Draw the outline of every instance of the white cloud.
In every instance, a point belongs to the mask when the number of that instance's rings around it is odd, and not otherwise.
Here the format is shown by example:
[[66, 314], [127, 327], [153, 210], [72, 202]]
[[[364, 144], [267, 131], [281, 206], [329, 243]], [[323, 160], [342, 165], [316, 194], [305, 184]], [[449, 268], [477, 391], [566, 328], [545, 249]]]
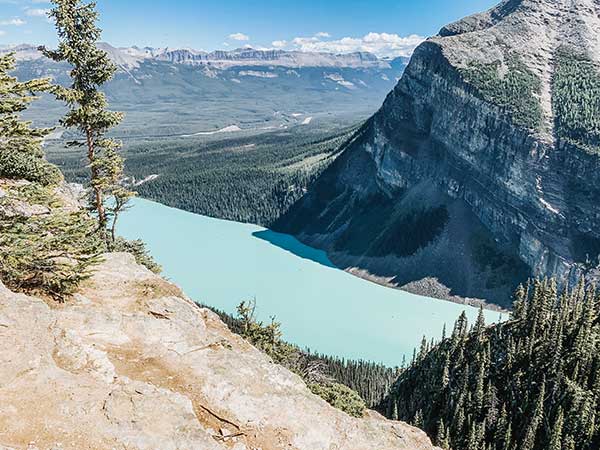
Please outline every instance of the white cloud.
[[320, 38], [329, 38], [332, 36], [327, 32], [319, 32], [315, 34], [315, 37]]
[[37, 8], [29, 8], [25, 10], [26, 15], [34, 17], [38, 17], [47, 16], [50, 10], [49, 9]]
[[234, 33], [229, 35], [229, 38], [233, 40], [240, 41], [247, 41], [250, 39], [249, 36], [243, 33], [241, 33], [237, 32], [239, 33]]
[[411, 35], [403, 37], [396, 34], [370, 32], [366, 36], [354, 38], [350, 36], [335, 40], [322, 40], [319, 36], [307, 37], [297, 37], [292, 42], [296, 48], [303, 51], [345, 53], [361, 51], [373, 53], [380, 57], [387, 57], [410, 56], [414, 50], [425, 38], [417, 35]]
[[271, 45], [275, 48], [283, 48], [287, 46], [288, 42], [285, 40], [275, 40], [277, 41], [273, 41]]
[[21, 26], [26, 24], [26, 21], [23, 20], [19, 18], [12, 18], [14, 19], [4, 20], [0, 20], [0, 25], [4, 26], [8, 25], [17, 26]]
[[6, 34], [7, 33], [3, 30], [0, 30], [0, 36], [2, 36]]

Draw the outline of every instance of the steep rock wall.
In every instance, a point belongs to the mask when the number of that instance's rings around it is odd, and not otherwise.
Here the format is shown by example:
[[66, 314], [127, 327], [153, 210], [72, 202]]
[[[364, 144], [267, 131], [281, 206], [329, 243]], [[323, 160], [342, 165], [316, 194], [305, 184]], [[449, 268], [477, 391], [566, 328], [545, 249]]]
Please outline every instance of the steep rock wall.
[[[380, 109], [312, 189], [277, 225], [278, 229], [294, 233], [310, 243], [324, 247], [338, 265], [379, 281], [444, 298], [474, 297], [505, 304], [511, 290], [530, 275], [553, 276], [566, 283], [583, 274], [596, 277], [597, 256], [600, 252], [599, 154], [595, 146], [585, 148], [557, 134], [555, 114], [557, 95], [552, 91], [557, 52], [562, 49], [580, 53], [592, 66], [600, 60], [600, 24], [600, 3], [596, 0], [560, 1], [532, 0], [510, 0], [487, 12], [450, 25], [417, 48], [401, 80]], [[426, 290], [424, 280], [432, 280], [446, 288]], [[593, 91], [588, 104], [600, 101]]]

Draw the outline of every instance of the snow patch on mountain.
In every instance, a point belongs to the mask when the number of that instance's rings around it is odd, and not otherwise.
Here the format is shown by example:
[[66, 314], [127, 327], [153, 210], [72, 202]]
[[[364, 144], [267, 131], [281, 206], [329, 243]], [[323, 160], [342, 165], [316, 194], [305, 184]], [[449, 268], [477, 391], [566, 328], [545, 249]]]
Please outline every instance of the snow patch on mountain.
[[[379, 59], [376, 55], [366, 52], [342, 53], [330, 53], [314, 51], [259, 50], [247, 47], [228, 51], [219, 50], [211, 52], [186, 48], [180, 49], [166, 48], [136, 47], [115, 47], [107, 43], [99, 43], [98, 47], [106, 51], [114, 62], [122, 69], [131, 69], [138, 68], [144, 61], [158, 61], [197, 66], [207, 66], [214, 70], [245, 66], [266, 66], [295, 68], [312, 67], [391, 69], [390, 60]], [[22, 44], [17, 46], [0, 48], [0, 54], [12, 51], [16, 52], [17, 60], [35, 60], [43, 58], [36, 45]], [[297, 72], [292, 71], [287, 74], [301, 76]]]
[[269, 78], [277, 78], [280, 76], [277, 74], [272, 72], [262, 71], [249, 70], [245, 70], [243, 71], [239, 71], [238, 74], [241, 77], [248, 77]]

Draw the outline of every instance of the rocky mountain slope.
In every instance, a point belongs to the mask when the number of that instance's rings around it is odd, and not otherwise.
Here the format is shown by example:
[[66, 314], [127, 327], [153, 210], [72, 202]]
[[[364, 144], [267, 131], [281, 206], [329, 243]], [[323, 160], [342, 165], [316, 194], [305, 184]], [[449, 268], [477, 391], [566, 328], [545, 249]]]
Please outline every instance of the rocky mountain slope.
[[64, 304], [12, 292], [0, 285], [0, 449], [80, 449], [84, 448], [177, 449], [307, 449], [433, 449], [424, 433], [403, 423], [388, 421], [374, 414], [364, 419], [355, 419], [333, 408], [310, 392], [300, 378], [278, 365], [228, 329], [215, 314], [192, 303], [178, 288], [140, 266], [127, 254], [107, 254], [93, 276], [72, 300]]
[[596, 0], [506, 0], [493, 9], [446, 26], [416, 50], [401, 80], [381, 107], [312, 190], [278, 225], [279, 229], [294, 232], [307, 241], [326, 248], [339, 265], [382, 282], [444, 298], [471, 297], [500, 301], [519, 281], [532, 274], [571, 280], [579, 273], [595, 276], [600, 250], [599, 216], [600, 92], [600, 2]]

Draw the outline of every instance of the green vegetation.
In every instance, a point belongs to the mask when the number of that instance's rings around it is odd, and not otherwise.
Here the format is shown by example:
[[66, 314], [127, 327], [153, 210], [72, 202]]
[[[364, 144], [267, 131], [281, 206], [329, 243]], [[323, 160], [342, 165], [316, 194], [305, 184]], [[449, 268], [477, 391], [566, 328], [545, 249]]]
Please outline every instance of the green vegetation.
[[[449, 218], [445, 205], [429, 209], [419, 209], [415, 211], [406, 211], [389, 200], [380, 198], [374, 198], [366, 203], [361, 212], [352, 214], [349, 225], [335, 244], [336, 249], [343, 250], [347, 249], [350, 253], [359, 255], [363, 254], [376, 257], [389, 255], [408, 256], [412, 255], [432, 242], [441, 234]], [[381, 233], [381, 229], [377, 224], [384, 222], [385, 233]], [[377, 210], [377, 214], [373, 214], [372, 210]]]
[[485, 285], [491, 289], [507, 285], [516, 286], [520, 281], [524, 280], [524, 274], [529, 274], [531, 269], [517, 255], [516, 251], [501, 247], [489, 234], [480, 231], [472, 234], [469, 238], [470, 245], [473, 250], [474, 260], [481, 272], [488, 272], [490, 276]]
[[464, 80], [473, 85], [485, 100], [498, 106], [508, 112], [516, 125], [537, 131], [542, 125], [543, 116], [539, 97], [541, 93], [541, 80], [515, 55], [508, 55], [504, 65], [499, 60], [492, 63], [470, 62], [466, 68], [461, 70]]
[[399, 369], [388, 368], [382, 365], [369, 362], [348, 360], [315, 354], [284, 341], [281, 337], [280, 324], [273, 319], [266, 325], [257, 321], [254, 314], [255, 301], [241, 303], [238, 308], [238, 316], [234, 317], [228, 314], [210, 307], [229, 327], [232, 331], [246, 338], [254, 345], [269, 355], [276, 362], [284, 366], [304, 379], [310, 389], [334, 406], [356, 417], [362, 416], [366, 407], [374, 407], [380, 405], [398, 374]]
[[424, 342], [412, 365], [401, 374], [386, 403], [388, 415], [420, 425], [437, 440], [438, 445], [456, 450], [485, 449], [502, 450], [595, 449], [600, 447], [600, 427], [598, 423], [600, 408], [600, 297], [593, 287], [585, 288], [583, 281], [575, 288], [559, 294], [554, 281], [538, 281], [527, 288], [519, 288], [515, 295], [514, 310], [509, 321], [490, 327], [485, 326], [482, 313], [470, 331], [464, 314], [459, 318], [450, 337], [435, 345]]
[[341, 410], [354, 417], [362, 417], [366, 406], [364, 400], [354, 391], [348, 387], [338, 383], [331, 382], [327, 383], [312, 383], [308, 385], [311, 391], [325, 400], [334, 407]]
[[596, 154], [600, 153], [600, 67], [586, 56], [565, 48], [560, 48], [555, 55], [555, 69], [552, 80], [553, 102], [553, 108], [555, 119], [555, 132], [558, 138], [566, 141], [590, 153]]
[[42, 139], [50, 133], [51, 129], [32, 129], [29, 123], [21, 120], [20, 115], [34, 98], [34, 93], [51, 90], [48, 80], [35, 80], [20, 82], [6, 73], [15, 67], [13, 55], [0, 57], [0, 158], [0, 178], [14, 179], [19, 181], [3, 183], [0, 204], [0, 278], [9, 288], [19, 291], [44, 293], [60, 301], [71, 293], [81, 281], [88, 277], [91, 266], [96, 262], [100, 247], [93, 221], [86, 211], [62, 211], [62, 202], [55, 193], [56, 185], [62, 181], [62, 175], [56, 167], [46, 162], [42, 149]]
[[[69, 142], [70, 146], [85, 147], [90, 176], [90, 186], [93, 193], [91, 201], [98, 220], [99, 229], [104, 232], [108, 225], [108, 216], [105, 205], [107, 194], [113, 195], [117, 206], [111, 210], [116, 224], [116, 217], [132, 194], [122, 186], [123, 160], [118, 153], [121, 143], [105, 136], [110, 129], [115, 127], [123, 120], [123, 114], [107, 110], [108, 105], [105, 94], [99, 88], [112, 78], [117, 69], [107, 53], [96, 46], [100, 38], [101, 30], [95, 25], [98, 18], [94, 3], [84, 4], [79, 0], [53, 0], [55, 6], [48, 15], [55, 22], [59, 40], [58, 50], [48, 50], [43, 47], [40, 48], [47, 57], [58, 62], [68, 62], [72, 67], [70, 74], [72, 81], [71, 87], [54, 86], [52, 90], [57, 99], [65, 102], [69, 110], [61, 121], [63, 127], [76, 129], [80, 134], [76, 140]], [[114, 242], [115, 236], [113, 229], [112, 239]]]
[[[115, 70], [106, 53], [94, 47], [100, 32], [94, 24], [97, 17], [94, 4], [81, 4], [79, 0], [57, 0], [50, 14], [56, 20], [60, 42], [58, 52], [45, 52], [55, 60], [71, 62], [72, 88], [51, 86], [46, 78], [22, 82], [7, 74], [15, 67], [14, 56], [10, 54], [0, 57], [0, 257], [0, 280], [10, 288], [19, 291], [46, 295], [61, 301], [73, 293], [81, 282], [90, 276], [92, 267], [99, 261], [99, 254], [108, 251], [129, 251], [143, 264], [155, 271], [160, 270], [139, 241], [130, 242], [116, 238], [114, 229], [118, 214], [123, 210], [132, 194], [119, 183], [122, 179], [122, 160], [116, 152], [120, 144], [104, 137], [104, 133], [120, 120], [121, 115], [106, 110], [106, 99], [97, 88], [112, 76]], [[52, 92], [60, 99], [66, 101], [70, 108], [62, 123], [65, 127], [76, 127], [85, 137], [85, 142], [71, 142], [71, 146], [86, 146], [92, 186], [95, 217], [83, 209], [71, 204], [60, 192], [59, 184], [64, 180], [60, 170], [46, 161], [42, 149], [42, 141], [53, 129], [31, 128], [30, 123], [22, 120], [22, 115], [39, 92]], [[107, 210], [104, 204], [106, 192], [115, 200]], [[109, 230], [108, 213], [112, 216], [112, 224]], [[81, 170], [87, 169], [80, 163]]]
[[121, 237], [117, 237], [111, 243], [108, 250], [112, 252], [123, 252], [132, 254], [134, 256], [137, 263], [144, 266], [153, 272], [158, 274], [162, 271], [162, 267], [156, 262], [148, 251], [145, 244], [142, 240], [128, 240]]
[[[305, 193], [306, 188], [337, 155], [339, 150], [355, 131], [355, 126], [336, 131], [333, 123], [321, 126], [317, 125], [309, 127], [303, 126], [273, 132], [244, 134], [239, 137], [195, 137], [125, 141], [126, 172], [138, 181], [152, 175], [158, 175], [155, 179], [138, 185], [134, 188], [142, 196], [170, 206], [205, 215], [238, 221], [269, 225]], [[54, 147], [49, 150], [49, 158], [61, 167], [67, 179], [85, 183], [87, 175], [81, 164], [81, 158], [78, 152]]]
[[0, 200], [0, 210], [4, 207], [10, 210], [24, 199], [29, 200], [27, 208], [37, 206], [40, 212], [29, 217], [26, 213], [7, 217], [0, 215], [0, 278], [8, 287], [17, 291], [42, 293], [62, 301], [75, 290], [79, 283], [89, 277], [91, 267], [98, 262], [98, 255], [102, 248], [102, 242], [98, 237], [94, 220], [84, 210], [66, 211], [58, 207], [62, 203], [51, 189], [35, 184], [28, 184], [21, 186], [4, 187], [6, 193]]
[[48, 91], [52, 88], [48, 79], [36, 79], [25, 82], [20, 82], [9, 74], [15, 67], [14, 55], [10, 54], [0, 57], [0, 177], [16, 179], [24, 179], [47, 185], [55, 184], [63, 180], [59, 170], [44, 159], [41, 143], [44, 137], [53, 130], [49, 129], [31, 128], [31, 123], [21, 120], [20, 115], [35, 98], [35, 94]]

